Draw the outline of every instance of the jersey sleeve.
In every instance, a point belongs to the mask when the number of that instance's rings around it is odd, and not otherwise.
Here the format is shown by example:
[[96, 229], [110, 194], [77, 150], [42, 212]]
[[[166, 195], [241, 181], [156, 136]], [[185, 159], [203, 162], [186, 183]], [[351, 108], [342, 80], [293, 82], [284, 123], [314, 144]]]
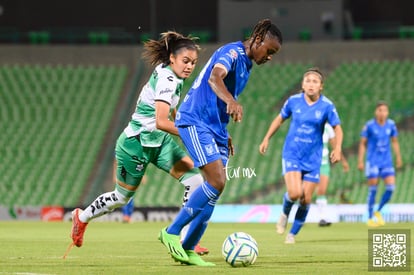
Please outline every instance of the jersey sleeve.
[[398, 130], [396, 125], [394, 121], [392, 121], [391, 129], [391, 133], [390, 136], [393, 137], [397, 137], [398, 135]]
[[291, 106], [290, 101], [291, 103], [290, 97], [284, 104], [280, 112], [280, 114], [284, 120], [290, 117], [292, 113]]
[[157, 101], [162, 101], [170, 105], [172, 104], [173, 97], [175, 93], [177, 87], [177, 83], [172, 75], [168, 76], [166, 76], [159, 80], [155, 88], [155, 95], [154, 100]]
[[332, 104], [329, 109], [328, 114], [328, 122], [331, 126], [335, 126], [341, 124], [340, 119], [335, 106]]
[[368, 123], [366, 123], [363, 127], [361, 131], [360, 136], [363, 137], [367, 138], [368, 136]]
[[218, 63], [224, 66], [228, 72], [232, 70], [233, 64], [237, 59], [239, 54], [238, 55], [237, 49], [231, 46], [225, 46], [220, 50], [220, 54], [218, 57], [216, 62], [214, 63], [216, 64]]

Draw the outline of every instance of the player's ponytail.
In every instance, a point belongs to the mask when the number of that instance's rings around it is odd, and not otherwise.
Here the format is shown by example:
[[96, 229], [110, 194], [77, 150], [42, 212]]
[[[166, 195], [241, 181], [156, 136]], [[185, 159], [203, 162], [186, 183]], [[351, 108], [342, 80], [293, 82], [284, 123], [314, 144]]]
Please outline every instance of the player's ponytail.
[[170, 65], [170, 54], [177, 55], [178, 51], [184, 48], [199, 51], [199, 46], [193, 41], [197, 38], [183, 36], [182, 34], [172, 31], [167, 32], [161, 33], [159, 40], [150, 40], [144, 43], [144, 51], [142, 55], [144, 58], [148, 60], [151, 65], [157, 65], [161, 63], [165, 65]]

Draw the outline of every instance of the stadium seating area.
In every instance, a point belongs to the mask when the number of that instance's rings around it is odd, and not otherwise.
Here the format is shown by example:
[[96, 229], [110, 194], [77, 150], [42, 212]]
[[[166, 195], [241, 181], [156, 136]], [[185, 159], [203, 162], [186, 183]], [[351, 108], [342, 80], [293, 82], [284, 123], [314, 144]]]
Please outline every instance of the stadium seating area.
[[77, 205], [97, 156], [114, 111], [119, 95], [123, 88], [127, 74], [126, 67], [113, 66], [31, 65], [12, 65], [0, 65], [0, 94], [3, 102], [1, 110], [2, 130], [0, 137], [2, 146], [0, 172], [1, 178], [0, 193], [4, 195], [0, 199], [1, 205], [61, 205], [70, 206]]
[[[8, 145], [1, 147], [0, 192], [7, 195], [0, 198], [0, 205], [48, 205], [57, 204], [67, 206], [77, 205], [95, 163], [119, 97], [126, 84], [128, 70], [125, 66], [69, 65], [12, 65], [0, 65], [0, 93], [3, 103], [0, 111], [3, 127], [0, 143]], [[236, 155], [230, 159], [227, 169], [228, 182], [219, 203], [280, 203], [285, 189], [281, 173], [281, 150], [289, 122], [285, 123], [273, 138], [269, 150], [265, 156], [259, 154], [258, 147], [271, 121], [278, 113], [286, 98], [300, 89], [300, 83], [303, 72], [314, 64], [299, 63], [273, 63], [253, 70], [250, 81], [240, 100], [244, 107], [244, 121], [239, 124], [229, 123], [229, 129], [235, 145]], [[333, 167], [331, 183], [328, 192], [330, 203], [345, 202], [365, 203], [367, 192], [363, 174], [356, 169], [356, 150], [362, 125], [372, 117], [376, 102], [381, 99], [389, 101], [392, 119], [400, 123], [413, 116], [414, 96], [414, 61], [357, 61], [339, 64], [327, 73], [324, 93], [335, 102], [342, 119], [342, 124], [345, 133], [344, 148], [352, 171], [344, 175], [339, 164]], [[167, 174], [150, 165], [147, 172], [148, 182], [140, 187], [135, 199], [137, 206], [164, 206], [179, 205], [183, 191], [182, 186]], [[414, 191], [410, 186], [413, 176], [412, 168], [414, 161], [412, 145], [414, 141], [414, 132], [399, 123], [401, 149], [405, 165], [398, 175], [398, 187], [392, 202], [412, 202]], [[191, 79], [186, 84], [188, 89]]]

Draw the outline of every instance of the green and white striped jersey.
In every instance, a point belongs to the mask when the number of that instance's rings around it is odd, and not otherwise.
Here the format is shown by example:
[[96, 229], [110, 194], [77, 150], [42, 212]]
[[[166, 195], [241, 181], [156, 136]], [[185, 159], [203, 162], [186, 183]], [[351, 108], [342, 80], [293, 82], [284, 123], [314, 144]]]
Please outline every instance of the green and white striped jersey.
[[137, 102], [136, 108], [128, 125], [124, 130], [125, 134], [129, 137], [140, 134], [141, 145], [148, 147], [158, 147], [161, 145], [165, 135], [169, 133], [156, 129], [155, 110], [155, 101], [163, 101], [170, 105], [170, 110], [175, 109], [179, 102], [183, 85], [183, 79], [178, 78], [169, 66], [164, 67], [161, 63], [154, 70], [149, 80], [142, 89]]

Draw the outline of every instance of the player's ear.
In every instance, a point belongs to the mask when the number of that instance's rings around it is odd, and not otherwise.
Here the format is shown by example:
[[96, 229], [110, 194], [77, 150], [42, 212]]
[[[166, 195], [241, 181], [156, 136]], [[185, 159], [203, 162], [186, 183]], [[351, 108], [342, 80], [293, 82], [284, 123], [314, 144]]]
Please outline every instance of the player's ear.
[[254, 42], [256, 47], [258, 47], [263, 44], [263, 40], [260, 36], [256, 36], [255, 41]]

